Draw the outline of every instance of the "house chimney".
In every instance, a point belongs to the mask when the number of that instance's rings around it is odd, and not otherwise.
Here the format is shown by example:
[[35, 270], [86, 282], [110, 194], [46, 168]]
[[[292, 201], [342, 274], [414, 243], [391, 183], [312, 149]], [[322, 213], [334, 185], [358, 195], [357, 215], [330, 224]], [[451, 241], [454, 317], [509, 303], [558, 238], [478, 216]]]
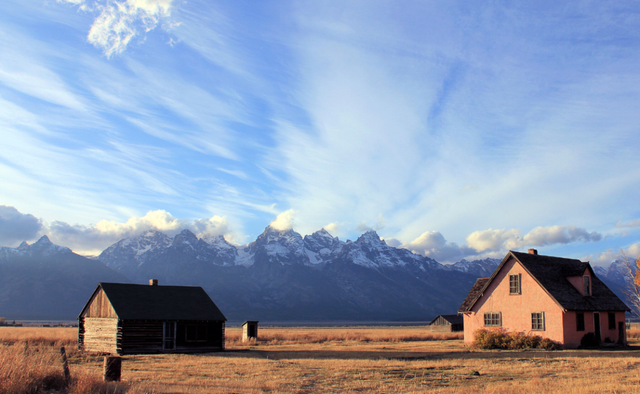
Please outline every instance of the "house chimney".
[[528, 253], [533, 255], [537, 255], [538, 253], [536, 249], [528, 249]]
[[150, 279], [149, 281], [149, 285], [152, 286], [158, 286], [158, 279]]

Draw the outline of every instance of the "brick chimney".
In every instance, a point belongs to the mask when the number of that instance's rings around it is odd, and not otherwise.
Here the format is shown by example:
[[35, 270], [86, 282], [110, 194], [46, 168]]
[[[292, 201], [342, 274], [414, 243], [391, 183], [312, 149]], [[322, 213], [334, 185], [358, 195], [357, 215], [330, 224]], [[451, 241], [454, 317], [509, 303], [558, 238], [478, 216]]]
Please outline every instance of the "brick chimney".
[[152, 286], [158, 286], [158, 279], [150, 279], [149, 281], [149, 285]]
[[537, 255], [538, 253], [539, 252], [535, 249], [528, 249], [528, 254]]

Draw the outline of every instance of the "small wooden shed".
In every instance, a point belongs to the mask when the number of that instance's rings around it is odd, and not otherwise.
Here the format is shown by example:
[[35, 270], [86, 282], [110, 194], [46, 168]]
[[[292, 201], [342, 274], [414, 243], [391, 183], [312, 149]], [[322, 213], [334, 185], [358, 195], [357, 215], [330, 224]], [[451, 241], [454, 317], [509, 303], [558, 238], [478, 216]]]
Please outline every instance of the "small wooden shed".
[[256, 339], [257, 341], [258, 335], [258, 321], [245, 321], [242, 326], [242, 331], [243, 335], [242, 338], [243, 342], [245, 342], [251, 339]]
[[429, 326], [432, 332], [458, 332], [464, 330], [463, 325], [463, 316], [455, 314], [456, 315], [439, 315], [430, 322]]
[[217, 351], [225, 349], [225, 326], [226, 318], [207, 294], [201, 287], [179, 286], [159, 286], [157, 280], [151, 280], [149, 285], [113, 283], [100, 283], [78, 316], [79, 324], [78, 341], [80, 350], [123, 355], [126, 354], [176, 352], [180, 353]]

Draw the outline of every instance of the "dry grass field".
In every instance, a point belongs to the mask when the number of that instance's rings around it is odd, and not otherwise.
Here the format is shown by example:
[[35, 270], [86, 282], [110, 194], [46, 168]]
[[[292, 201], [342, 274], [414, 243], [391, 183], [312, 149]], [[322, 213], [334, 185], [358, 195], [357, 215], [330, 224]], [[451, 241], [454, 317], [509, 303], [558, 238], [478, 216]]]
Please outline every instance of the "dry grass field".
[[[289, 328], [260, 328], [260, 341], [246, 344], [240, 343], [240, 328], [227, 329], [227, 351], [200, 355], [136, 355], [123, 357], [122, 383], [101, 383], [102, 357], [79, 353], [75, 347], [76, 328], [60, 328], [0, 327], [0, 393], [243, 393], [391, 393], [519, 393], [525, 391], [541, 393], [640, 393], [640, 332], [632, 333], [631, 349], [623, 350], [511, 351], [484, 351], [465, 348], [459, 336], [433, 335], [423, 327]], [[59, 351], [60, 346], [67, 347], [73, 383], [65, 389]]]

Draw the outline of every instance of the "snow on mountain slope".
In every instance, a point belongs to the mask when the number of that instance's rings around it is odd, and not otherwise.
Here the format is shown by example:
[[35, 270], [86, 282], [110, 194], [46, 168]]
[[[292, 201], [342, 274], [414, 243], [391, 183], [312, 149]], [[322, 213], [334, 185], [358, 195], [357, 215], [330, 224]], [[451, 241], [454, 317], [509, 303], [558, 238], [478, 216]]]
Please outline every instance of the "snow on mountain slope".
[[0, 247], [0, 260], [7, 260], [10, 258], [20, 256], [46, 256], [60, 254], [73, 253], [70, 249], [66, 247], [53, 244], [46, 235], [37, 240], [34, 244], [30, 245], [26, 242], [22, 242], [17, 248], [4, 247]]
[[500, 264], [501, 260], [488, 258], [483, 260], [478, 260], [468, 261], [464, 259], [456, 263], [444, 266], [446, 270], [451, 270], [473, 274], [480, 278], [490, 277], [497, 267]]
[[126, 266], [139, 266], [143, 264], [152, 256], [158, 252], [166, 249], [172, 244], [173, 239], [158, 231], [150, 230], [140, 236], [136, 237], [125, 238], [110, 246], [99, 255], [98, 259], [113, 269], [120, 270]]

